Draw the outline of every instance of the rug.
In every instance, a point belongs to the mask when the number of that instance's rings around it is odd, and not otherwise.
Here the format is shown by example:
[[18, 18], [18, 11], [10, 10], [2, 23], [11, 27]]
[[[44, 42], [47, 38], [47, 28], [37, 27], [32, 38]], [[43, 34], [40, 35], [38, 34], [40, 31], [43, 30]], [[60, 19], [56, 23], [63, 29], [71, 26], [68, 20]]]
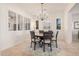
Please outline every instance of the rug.
[[[43, 48], [40, 48], [37, 44], [36, 49], [37, 50], [32, 49], [35, 47], [30, 48], [32, 47], [28, 46], [29, 49], [27, 50], [31, 51], [33, 56], [58, 56], [61, 50], [61, 48], [59, 46], [57, 49], [54, 43], [52, 46], [52, 52], [50, 51], [50, 47], [46, 46], [45, 48], [45, 52], [43, 52]], [[26, 49], [27, 49], [27, 48], [26, 47]]]

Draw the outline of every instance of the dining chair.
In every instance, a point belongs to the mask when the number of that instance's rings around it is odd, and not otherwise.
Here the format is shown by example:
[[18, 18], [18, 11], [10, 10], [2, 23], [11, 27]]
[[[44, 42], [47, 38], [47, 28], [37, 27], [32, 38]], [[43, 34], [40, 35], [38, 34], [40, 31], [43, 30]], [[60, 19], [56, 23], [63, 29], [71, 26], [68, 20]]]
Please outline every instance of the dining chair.
[[35, 32], [34, 31], [30, 31], [31, 39], [31, 46], [32, 48], [32, 43], [34, 43], [34, 50], [36, 50], [36, 45], [39, 41], [37, 37], [35, 36]]
[[53, 38], [53, 31], [49, 30], [48, 32], [50, 33]]
[[78, 40], [79, 38], [79, 30], [78, 32]]
[[58, 38], [57, 40], [59, 31], [57, 31], [55, 35], [52, 39], [52, 43], [54, 41], [56, 44], [56, 48], [58, 48], [58, 43], [57, 45]]
[[39, 30], [39, 33], [44, 33], [44, 31], [43, 30]]
[[45, 53], [45, 45], [49, 45], [50, 49], [51, 52], [52, 50], [52, 37], [50, 33], [48, 32], [44, 32], [43, 43], [43, 50]]

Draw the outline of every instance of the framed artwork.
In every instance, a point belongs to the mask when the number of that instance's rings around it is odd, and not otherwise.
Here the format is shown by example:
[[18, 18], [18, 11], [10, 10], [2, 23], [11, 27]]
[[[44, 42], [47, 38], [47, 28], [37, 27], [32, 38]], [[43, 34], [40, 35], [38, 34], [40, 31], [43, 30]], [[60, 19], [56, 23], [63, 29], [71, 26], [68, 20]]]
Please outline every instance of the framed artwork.
[[79, 21], [75, 21], [74, 24], [74, 29], [79, 29]]

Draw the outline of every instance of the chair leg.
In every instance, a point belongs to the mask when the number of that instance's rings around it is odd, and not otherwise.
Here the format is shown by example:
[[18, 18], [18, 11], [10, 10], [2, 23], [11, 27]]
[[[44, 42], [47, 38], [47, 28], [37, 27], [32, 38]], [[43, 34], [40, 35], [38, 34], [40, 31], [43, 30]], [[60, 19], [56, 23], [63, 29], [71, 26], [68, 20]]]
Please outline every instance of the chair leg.
[[50, 42], [50, 51], [52, 51], [52, 44]]
[[56, 43], [56, 48], [58, 48], [57, 41], [55, 41]]
[[34, 50], [36, 50], [36, 42], [34, 42]]
[[30, 47], [32, 47], [32, 40], [31, 43]]
[[39, 46], [42, 47], [42, 43], [43, 42], [39, 41]]
[[43, 52], [45, 52], [45, 43], [43, 41]]
[[45, 52], [45, 45], [44, 43], [43, 52]]

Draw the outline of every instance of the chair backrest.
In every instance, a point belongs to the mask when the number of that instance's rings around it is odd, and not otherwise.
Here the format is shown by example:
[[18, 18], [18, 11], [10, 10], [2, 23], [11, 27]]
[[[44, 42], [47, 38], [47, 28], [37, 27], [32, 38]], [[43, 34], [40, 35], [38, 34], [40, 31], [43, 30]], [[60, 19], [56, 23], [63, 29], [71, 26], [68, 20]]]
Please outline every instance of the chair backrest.
[[79, 38], [79, 30], [78, 32], [78, 40]]
[[54, 32], [49, 30], [48, 32], [54, 34], [52, 33]]
[[56, 34], [56, 41], [58, 36], [59, 31], [57, 31]]
[[44, 31], [43, 30], [39, 30], [39, 33], [44, 33]]
[[31, 39], [34, 39], [35, 35], [34, 31], [30, 31]]
[[53, 31], [48, 31], [51, 35], [53, 38]]
[[48, 40], [46, 39], [52, 39], [51, 33], [47, 32], [44, 32], [43, 36], [44, 34], [44, 39]]

